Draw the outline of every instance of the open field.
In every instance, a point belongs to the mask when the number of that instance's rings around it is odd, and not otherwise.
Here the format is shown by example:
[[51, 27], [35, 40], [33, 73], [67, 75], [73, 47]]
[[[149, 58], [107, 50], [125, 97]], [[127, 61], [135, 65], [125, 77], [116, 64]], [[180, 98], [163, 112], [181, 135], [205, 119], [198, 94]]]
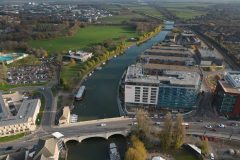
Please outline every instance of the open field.
[[193, 18], [197, 16], [205, 15], [207, 13], [202, 12], [204, 11], [199, 11], [186, 8], [168, 8], [168, 10], [169, 10], [176, 14], [177, 17], [183, 19], [189, 19]]
[[200, 7], [198, 8], [207, 7], [209, 6], [214, 4], [213, 3], [209, 3], [193, 2], [164, 2], [166, 3], [162, 3], [162, 7], [169, 8], [180, 8], [195, 7]]
[[152, 7], [148, 6], [144, 6], [146, 5], [142, 6], [126, 6], [128, 9], [144, 15], [152, 17], [158, 19], [163, 19], [163, 17], [161, 13], [156, 9]]
[[102, 24], [103, 23], [114, 24], [120, 24], [125, 21], [129, 21], [134, 18], [147, 18], [143, 16], [142, 15], [133, 13], [128, 13], [130, 14], [127, 14], [123, 15], [125, 14], [119, 15], [113, 15], [112, 17], [108, 17], [101, 19]]
[[28, 43], [31, 47], [38, 48], [42, 48], [46, 50], [50, 53], [54, 53], [76, 49], [85, 49], [90, 47], [95, 44], [111, 39], [118, 38], [121, 36], [127, 36], [128, 38], [137, 36], [137, 34], [134, 29], [131, 28], [126, 26], [104, 26], [100, 25], [102, 26], [89, 26], [85, 28], [81, 28], [74, 36], [68, 37], [63, 37], [46, 40], [37, 40], [29, 41]]
[[66, 81], [70, 80], [68, 79], [72, 77], [77, 77], [79, 74], [79, 72], [82, 66], [82, 64], [76, 64], [74, 65], [66, 65], [62, 67], [61, 76], [62, 79]]
[[194, 2], [164, 2], [158, 7], [163, 7], [174, 13], [178, 18], [185, 19], [185, 20], [193, 18], [197, 16], [205, 15], [206, 13], [205, 8], [209, 7], [209, 6], [213, 5], [212, 3], [208, 3]]

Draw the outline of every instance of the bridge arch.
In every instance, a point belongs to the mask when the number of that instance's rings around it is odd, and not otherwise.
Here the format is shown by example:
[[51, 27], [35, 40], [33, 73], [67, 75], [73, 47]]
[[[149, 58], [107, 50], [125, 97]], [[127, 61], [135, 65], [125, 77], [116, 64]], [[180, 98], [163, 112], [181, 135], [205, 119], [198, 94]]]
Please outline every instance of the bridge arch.
[[110, 137], [118, 135], [125, 137], [128, 136], [129, 132], [128, 130], [121, 130], [123, 131], [107, 132], [93, 134], [83, 135], [75, 137], [72, 137], [64, 138], [64, 142], [67, 143], [69, 141], [75, 141], [80, 143], [84, 140], [92, 138], [102, 138], [106, 140], [108, 140]]
[[108, 139], [104, 136], [90, 136], [92, 135], [88, 136], [79, 137], [79, 143], [81, 143], [83, 141], [93, 138], [98, 138], [106, 140]]
[[79, 142], [78, 137], [72, 137], [68, 138], [64, 138], [64, 143], [70, 142], [71, 141], [75, 142]]

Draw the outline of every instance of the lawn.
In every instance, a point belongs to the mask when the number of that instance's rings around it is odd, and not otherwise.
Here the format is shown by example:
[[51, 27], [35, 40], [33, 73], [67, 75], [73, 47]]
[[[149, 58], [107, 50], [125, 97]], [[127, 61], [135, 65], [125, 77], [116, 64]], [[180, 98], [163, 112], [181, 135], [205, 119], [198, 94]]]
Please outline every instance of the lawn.
[[13, 85], [6, 83], [0, 83], [0, 90], [5, 91], [18, 87], [22, 87], [35, 86], [41, 86], [47, 84], [45, 83], [28, 84], [21, 84]]
[[54, 53], [76, 49], [85, 49], [90, 47], [95, 44], [102, 42], [109, 39], [119, 38], [121, 36], [134, 37], [138, 36], [134, 29], [127, 26], [112, 26], [106, 25], [104, 26], [100, 25], [98, 26], [88, 26], [85, 28], [81, 28], [74, 36], [68, 37], [64, 37], [56, 38], [48, 40], [33, 40], [28, 42], [28, 43], [31, 47], [38, 48], [42, 48], [47, 50], [50, 54]]
[[7, 142], [15, 140], [23, 137], [24, 135], [24, 133], [20, 133], [20, 134], [13, 135], [4, 137], [0, 137], [0, 142]]

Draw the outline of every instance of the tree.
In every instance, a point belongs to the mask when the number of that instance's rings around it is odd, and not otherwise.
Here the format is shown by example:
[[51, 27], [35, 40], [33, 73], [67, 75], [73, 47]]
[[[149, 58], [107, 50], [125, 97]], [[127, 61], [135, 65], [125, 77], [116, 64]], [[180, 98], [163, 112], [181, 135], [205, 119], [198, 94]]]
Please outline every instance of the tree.
[[142, 142], [135, 136], [133, 136], [131, 137], [132, 147], [130, 147], [126, 153], [125, 158], [125, 160], [145, 160], [147, 157], [147, 152], [143, 143], [144, 142]]
[[2, 82], [3, 81], [4, 82], [7, 78], [7, 65], [6, 67], [5, 62], [2, 62], [2, 69], [0, 70], [1, 72], [0, 76], [1, 75]]
[[171, 145], [172, 141], [173, 129], [172, 118], [170, 113], [167, 113], [166, 117], [165, 115], [164, 125], [162, 130], [160, 134], [160, 139], [162, 148], [165, 150], [169, 149]]
[[141, 158], [140, 154], [137, 152], [137, 150], [131, 147], [127, 150], [127, 151], [125, 155], [125, 160], [140, 160]]
[[198, 143], [197, 145], [201, 150], [203, 154], [208, 155], [210, 150], [210, 146], [208, 140], [206, 139], [204, 140], [203, 140], [199, 142]]
[[182, 125], [184, 123], [183, 118], [181, 114], [177, 114], [177, 116], [176, 121], [174, 125], [173, 140], [173, 146], [175, 149], [179, 149], [182, 145], [184, 141], [186, 132], [185, 127], [186, 126]]
[[138, 124], [136, 130], [136, 134], [140, 137], [144, 138], [145, 137], [150, 134], [151, 121], [149, 117], [147, 112], [141, 109], [137, 111], [136, 116], [137, 122]]

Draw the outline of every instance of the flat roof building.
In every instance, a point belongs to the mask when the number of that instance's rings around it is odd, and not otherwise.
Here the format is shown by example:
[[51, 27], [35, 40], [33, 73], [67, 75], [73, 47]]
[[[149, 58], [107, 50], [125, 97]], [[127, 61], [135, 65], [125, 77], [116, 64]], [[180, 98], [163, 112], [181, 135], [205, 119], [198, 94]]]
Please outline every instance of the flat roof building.
[[72, 59], [73, 59], [80, 62], [84, 62], [91, 58], [92, 58], [93, 54], [90, 52], [76, 51], [77, 52], [69, 51], [68, 54], [67, 53], [64, 57], [64, 59], [69, 59], [67, 60]]
[[215, 52], [217, 51], [203, 48], [198, 48], [197, 54], [196, 54], [199, 58], [201, 67], [202, 66], [210, 66], [212, 65], [221, 66], [223, 65], [223, 61], [222, 57], [219, 56], [218, 53]]
[[234, 118], [240, 118], [240, 72], [238, 71], [230, 71], [225, 73], [224, 79], [218, 81], [216, 89], [214, 95], [213, 105], [216, 107], [218, 112], [229, 117]]
[[200, 86], [201, 80], [200, 75], [196, 72], [177, 71], [171, 70], [166, 70], [157, 75], [148, 75], [144, 74], [143, 67], [139, 65], [133, 65], [129, 66], [126, 74], [125, 81], [125, 104], [142, 104], [147, 106], [149, 105], [154, 106], [159, 108], [176, 109], [182, 109], [189, 110], [193, 108], [195, 104], [198, 94]]
[[178, 65], [187, 66], [193, 66], [195, 64], [195, 60], [193, 58], [187, 57], [183, 57], [167, 56], [150, 55], [140, 55], [139, 58], [142, 63], [146, 63], [161, 64]]

